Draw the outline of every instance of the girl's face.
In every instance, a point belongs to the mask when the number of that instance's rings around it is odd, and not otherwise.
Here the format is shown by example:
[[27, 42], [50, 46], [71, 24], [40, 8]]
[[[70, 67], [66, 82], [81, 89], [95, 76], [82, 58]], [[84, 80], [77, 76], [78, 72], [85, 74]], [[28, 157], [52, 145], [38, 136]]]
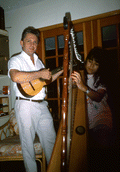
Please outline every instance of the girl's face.
[[94, 59], [90, 60], [92, 59], [88, 59], [85, 66], [86, 70], [88, 74], [94, 74], [98, 71], [99, 67], [99, 63], [97, 63]]

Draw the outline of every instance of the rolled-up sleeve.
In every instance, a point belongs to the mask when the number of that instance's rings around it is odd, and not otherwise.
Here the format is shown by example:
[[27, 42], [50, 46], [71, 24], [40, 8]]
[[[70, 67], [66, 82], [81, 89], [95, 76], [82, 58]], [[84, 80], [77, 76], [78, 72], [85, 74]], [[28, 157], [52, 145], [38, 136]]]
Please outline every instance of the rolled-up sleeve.
[[12, 57], [8, 62], [8, 76], [10, 79], [10, 74], [9, 73], [11, 69], [15, 69], [20, 70], [20, 64], [18, 63], [20, 63], [18, 59], [16, 57]]

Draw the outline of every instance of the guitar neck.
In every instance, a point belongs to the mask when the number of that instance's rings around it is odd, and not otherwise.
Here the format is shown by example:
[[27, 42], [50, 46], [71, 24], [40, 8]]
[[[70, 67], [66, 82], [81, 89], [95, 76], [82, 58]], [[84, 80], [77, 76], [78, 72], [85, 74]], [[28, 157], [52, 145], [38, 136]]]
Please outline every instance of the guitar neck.
[[59, 67], [51, 71], [52, 75], [53, 75], [62, 70], [63, 70], [63, 66], [61, 67]]
[[[62, 70], [63, 70], [63, 66], [59, 67], [51, 71], [52, 75], [53, 75]], [[73, 63], [73, 67], [77, 66], [76, 62], [74, 65]]]

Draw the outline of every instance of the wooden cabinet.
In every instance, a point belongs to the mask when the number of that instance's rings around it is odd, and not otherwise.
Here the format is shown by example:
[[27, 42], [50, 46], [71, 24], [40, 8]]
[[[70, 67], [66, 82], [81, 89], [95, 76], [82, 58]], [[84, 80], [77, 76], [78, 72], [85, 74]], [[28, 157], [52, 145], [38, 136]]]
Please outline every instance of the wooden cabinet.
[[0, 28], [0, 74], [4, 75], [8, 75], [7, 74], [8, 69], [7, 71], [7, 65], [9, 58], [9, 45], [8, 32], [4, 30], [1, 30]]
[[[10, 94], [5, 95], [1, 93], [4, 91], [3, 90], [3, 86], [10, 86], [10, 80], [7, 75], [0, 75], [0, 126], [3, 126], [9, 119], [9, 113], [11, 109], [11, 105], [10, 101], [11, 103], [10, 98], [11, 98]], [[4, 139], [4, 131], [6, 131], [7, 127], [3, 128], [0, 130], [0, 136], [1, 140]], [[7, 137], [9, 134], [10, 133], [7, 133]]]
[[4, 85], [6, 87], [10, 87], [10, 80], [7, 75], [8, 68], [9, 52], [9, 47], [8, 32], [5, 30], [0, 29], [0, 117], [8, 115], [10, 107], [9, 104], [10, 100], [9, 93], [8, 95], [4, 95], [3, 90]]
[[[10, 134], [9, 132], [6, 133], [8, 126], [9, 125], [5, 126], [4, 126], [5, 122], [6, 124], [9, 119], [9, 111], [10, 107], [9, 104], [10, 106], [9, 101], [10, 103], [9, 99], [9, 95], [0, 95], [0, 129], [1, 127], [0, 132], [0, 138], [2, 141], [5, 137], [5, 132], [8, 137]], [[2, 127], [3, 125], [4, 127]]]
[[0, 117], [3, 116], [5, 116], [9, 114], [9, 98], [7, 94], [7, 96], [5, 95], [1, 95], [0, 98]]
[[[10, 84], [11, 86], [10, 82], [10, 78], [6, 75], [0, 75], [0, 120], [1, 122], [1, 118], [4, 116], [9, 116], [8, 113], [11, 109], [11, 104], [10, 101], [11, 103], [10, 99], [11, 101], [10, 88]], [[4, 87], [8, 89], [6, 90], [4, 90]], [[6, 94], [4, 94], [4, 91], [6, 91]]]

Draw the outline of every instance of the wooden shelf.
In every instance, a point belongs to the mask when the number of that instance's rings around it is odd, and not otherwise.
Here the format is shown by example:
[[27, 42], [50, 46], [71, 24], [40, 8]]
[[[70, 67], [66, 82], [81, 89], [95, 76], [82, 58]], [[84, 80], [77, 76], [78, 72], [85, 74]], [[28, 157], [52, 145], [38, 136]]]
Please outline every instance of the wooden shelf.
[[3, 94], [1, 98], [0, 96], [0, 109], [1, 113], [0, 111], [0, 117], [2, 117], [8, 115], [9, 115], [9, 96], [7, 95], [3, 96]]
[[4, 113], [0, 113], [0, 117], [8, 116], [10, 114], [7, 112], [2, 112]]
[[1, 94], [0, 94], [0, 98], [9, 97], [8, 93], [7, 95]]
[[0, 38], [6, 36], [8, 36], [8, 31], [0, 29]]

